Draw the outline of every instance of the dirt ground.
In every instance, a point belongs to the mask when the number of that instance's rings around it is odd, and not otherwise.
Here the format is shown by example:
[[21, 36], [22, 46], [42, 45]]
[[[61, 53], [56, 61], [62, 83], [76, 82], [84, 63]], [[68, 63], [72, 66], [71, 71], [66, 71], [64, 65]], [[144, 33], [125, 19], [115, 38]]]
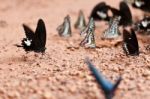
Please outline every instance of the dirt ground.
[[[150, 51], [145, 50], [145, 46], [150, 43], [149, 39], [150, 37], [146, 36], [142, 37], [138, 35], [140, 47], [140, 53], [139, 57], [127, 57], [124, 53], [120, 44], [118, 47], [109, 46], [111, 47], [101, 47], [94, 49], [86, 49], [78, 46], [82, 39], [79, 35], [79, 31], [73, 28], [73, 26], [77, 18], [79, 9], [83, 9], [87, 20], [92, 8], [102, 0], [0, 0], [0, 56], [0, 99], [104, 99], [103, 93], [97, 85], [87, 66], [84, 62], [85, 57], [89, 57], [96, 66], [110, 81], [115, 82], [117, 78], [121, 75], [123, 79], [115, 95], [114, 99], [150, 99]], [[41, 17], [45, 22], [47, 30], [47, 35], [46, 54], [43, 56], [32, 52], [27, 54], [23, 49], [15, 47], [14, 44], [20, 44], [22, 38], [25, 37], [24, 31], [22, 27], [22, 22], [27, 24], [34, 29], [36, 28], [37, 20]], [[72, 29], [73, 35], [71, 38], [60, 38], [57, 34], [56, 27], [62, 23], [63, 19], [68, 13], [71, 18]], [[108, 4], [118, 8], [119, 0], [106, 0]], [[97, 35], [103, 32], [106, 27], [100, 24], [104, 23], [98, 23], [99, 25], [96, 30]], [[141, 17], [141, 12], [137, 10], [132, 10], [134, 17]], [[97, 46], [101, 46], [100, 41], [97, 40]], [[144, 38], [144, 41], [140, 40]], [[99, 35], [96, 37], [99, 38]]]

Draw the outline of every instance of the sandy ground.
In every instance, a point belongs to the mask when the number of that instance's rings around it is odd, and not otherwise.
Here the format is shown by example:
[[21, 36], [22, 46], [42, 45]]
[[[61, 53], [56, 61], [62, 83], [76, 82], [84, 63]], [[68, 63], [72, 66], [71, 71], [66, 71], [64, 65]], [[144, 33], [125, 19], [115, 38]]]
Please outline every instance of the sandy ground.
[[[56, 29], [58, 25], [62, 23], [64, 17], [68, 14], [71, 16], [71, 22], [73, 26], [77, 18], [78, 12], [81, 8], [84, 12], [87, 19], [94, 5], [100, 2], [102, 0], [0, 0], [0, 42], [0, 99], [104, 99], [102, 92], [97, 85], [91, 73], [84, 62], [85, 57], [88, 56], [97, 67], [109, 80], [113, 82], [122, 74], [123, 79], [116, 93], [115, 99], [150, 99], [150, 55], [149, 51], [145, 51], [144, 44], [149, 44], [148, 37], [141, 37], [146, 40], [140, 42], [140, 53], [139, 57], [127, 57], [122, 50], [121, 45], [117, 47], [103, 47], [97, 48], [92, 50], [83, 48], [78, 46], [82, 38], [80, 38], [78, 31], [72, 28], [73, 33], [73, 37], [67, 39], [61, 38], [57, 35]], [[46, 48], [47, 46], [46, 54], [43, 56], [33, 53], [26, 54], [23, 49], [12, 46], [15, 44], [20, 44], [21, 39], [25, 36], [22, 26], [22, 23], [26, 23], [34, 29], [36, 28], [37, 21], [40, 17], [45, 21], [47, 29], [47, 41]], [[119, 0], [107, 0], [108, 4], [118, 7]], [[98, 35], [103, 31], [105, 27], [99, 25], [96, 31]], [[134, 17], [141, 13], [137, 10], [132, 10]], [[76, 48], [69, 48], [74, 47]]]

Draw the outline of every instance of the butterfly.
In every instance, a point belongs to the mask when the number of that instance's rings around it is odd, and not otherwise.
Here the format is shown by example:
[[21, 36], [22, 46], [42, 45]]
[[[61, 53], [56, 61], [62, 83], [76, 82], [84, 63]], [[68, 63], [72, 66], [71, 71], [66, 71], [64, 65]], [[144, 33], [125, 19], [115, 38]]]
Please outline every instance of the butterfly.
[[[131, 25], [132, 23], [132, 15], [130, 9], [127, 4], [123, 1], [121, 2], [120, 3], [120, 8], [119, 10], [108, 5], [107, 6], [105, 2], [102, 2], [95, 6], [93, 10], [92, 9], [92, 13], [90, 17], [93, 17], [95, 21], [96, 20], [102, 20], [102, 19], [106, 21], [110, 21], [113, 17], [117, 16], [121, 16], [121, 19], [119, 25], [126, 26]], [[111, 16], [108, 14], [109, 10], [112, 14], [112, 16]]]
[[150, 34], [150, 17], [149, 16], [145, 16], [142, 20], [136, 23], [134, 29], [139, 32], [141, 32], [145, 34]]
[[105, 30], [103, 35], [102, 39], [113, 39], [118, 37], [119, 35], [120, 37], [120, 33], [118, 28], [119, 28], [118, 24], [119, 24], [121, 17], [115, 17], [110, 21], [108, 29]]
[[93, 75], [98, 83], [100, 87], [103, 91], [105, 95], [106, 99], [112, 99], [116, 90], [117, 90], [117, 88], [119, 85], [122, 79], [120, 76], [119, 79], [118, 78], [115, 84], [113, 84], [106, 79], [105, 78], [101, 73], [101, 72], [98, 71], [95, 67], [89, 60], [88, 57], [85, 61], [85, 62], [88, 66]]
[[74, 26], [75, 28], [81, 30], [81, 31], [86, 27], [86, 23], [84, 15], [82, 9], [81, 11], [80, 9], [78, 18]]
[[60, 36], [65, 37], [70, 37], [72, 33], [71, 29], [70, 20], [70, 16], [68, 15], [64, 18], [64, 22], [60, 25], [57, 27], [57, 30]]
[[135, 0], [133, 1], [135, 2], [131, 3], [134, 8], [141, 9], [141, 10], [146, 12], [150, 12], [150, 0]]
[[90, 48], [95, 48], [96, 47], [94, 34], [95, 28], [95, 24], [93, 18], [91, 18], [89, 22], [87, 28], [86, 26], [85, 30], [82, 31], [84, 32], [81, 32], [82, 37], [84, 35], [86, 35], [84, 39], [82, 40], [84, 41], [81, 41], [80, 45], [83, 46]]
[[26, 25], [24, 23], [23, 26], [25, 32], [26, 38], [23, 38], [21, 45], [17, 45], [17, 47], [23, 47], [25, 51], [30, 51], [39, 52], [43, 52], [41, 53], [45, 52], [46, 46], [45, 48], [46, 42], [46, 29], [44, 21], [41, 19], [39, 19], [38, 22], [37, 27], [35, 31], [35, 32]]
[[127, 55], [136, 56], [134, 55], [139, 55], [139, 46], [137, 38], [134, 30], [132, 29], [130, 29], [131, 33], [125, 29], [123, 31], [123, 49]]

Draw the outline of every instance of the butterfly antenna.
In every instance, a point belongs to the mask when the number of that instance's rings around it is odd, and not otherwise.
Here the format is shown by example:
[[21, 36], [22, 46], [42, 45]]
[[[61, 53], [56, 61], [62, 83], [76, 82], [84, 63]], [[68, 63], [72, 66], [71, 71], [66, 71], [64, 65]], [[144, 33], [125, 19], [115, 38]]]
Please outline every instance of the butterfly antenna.
[[23, 46], [18, 44], [14, 44], [14, 46], [19, 47], [23, 47]]

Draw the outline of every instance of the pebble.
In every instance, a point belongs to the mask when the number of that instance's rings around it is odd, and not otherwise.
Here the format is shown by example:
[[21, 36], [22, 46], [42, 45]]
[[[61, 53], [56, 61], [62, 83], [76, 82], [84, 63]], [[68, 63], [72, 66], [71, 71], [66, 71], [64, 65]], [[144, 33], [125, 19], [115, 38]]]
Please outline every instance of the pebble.
[[44, 92], [43, 97], [45, 99], [54, 99], [51, 93], [49, 92]]

